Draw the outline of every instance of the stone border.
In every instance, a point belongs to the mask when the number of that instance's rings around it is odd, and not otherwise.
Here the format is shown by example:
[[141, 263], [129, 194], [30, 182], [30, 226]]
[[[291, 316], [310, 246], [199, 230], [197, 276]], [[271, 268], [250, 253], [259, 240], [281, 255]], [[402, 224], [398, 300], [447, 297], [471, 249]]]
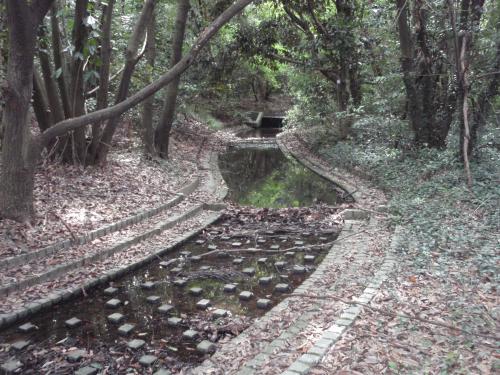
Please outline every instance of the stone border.
[[301, 155], [289, 148], [283, 138], [292, 134], [284, 132], [286, 133], [279, 133], [276, 137], [276, 141], [279, 147], [285, 155], [292, 157], [300, 163], [313, 171], [322, 177], [337, 185], [347, 192], [356, 202], [363, 203], [364, 194], [361, 191], [365, 189], [361, 186], [357, 186], [353, 185], [340, 174], [327, 171], [320, 164]]
[[[82, 245], [92, 241], [98, 238], [125, 228], [130, 225], [135, 224], [152, 217], [165, 210], [178, 204], [185, 199], [186, 196], [194, 192], [200, 186], [200, 178], [196, 179], [175, 193], [177, 196], [161, 205], [149, 210], [141, 211], [134, 215], [127, 218], [92, 231], [72, 239], [65, 240], [55, 243], [36, 251], [21, 255], [0, 260], [0, 270], [5, 268], [18, 266], [38, 258], [56, 253], [57, 251], [67, 249], [74, 245]], [[3, 291], [4, 287], [0, 288], [0, 296], [5, 295]]]
[[81, 285], [61, 291], [54, 292], [45, 298], [38, 299], [28, 304], [21, 309], [8, 314], [0, 314], [0, 329], [4, 329], [18, 321], [45, 310], [59, 303], [82, 295], [84, 291], [99, 286], [116, 279], [147, 264], [172, 251], [199, 233], [207, 226], [215, 222], [222, 216], [222, 212], [214, 212], [211, 216], [196, 229], [183, 234], [176, 238], [173, 243], [165, 248], [159, 248], [154, 251], [143, 259], [129, 265], [119, 268], [113, 269], [101, 276], [93, 279]]

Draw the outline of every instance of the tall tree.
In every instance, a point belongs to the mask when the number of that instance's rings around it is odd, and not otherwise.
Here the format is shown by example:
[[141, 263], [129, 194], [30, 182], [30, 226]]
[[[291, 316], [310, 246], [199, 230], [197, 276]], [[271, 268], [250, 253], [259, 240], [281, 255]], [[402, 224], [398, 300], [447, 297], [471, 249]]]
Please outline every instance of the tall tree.
[[[176, 103], [181, 76], [179, 75], [167, 86], [164, 105], [160, 120], [155, 132], [155, 142], [156, 150], [159, 156], [164, 159], [168, 158], [168, 145], [173, 121], [175, 114]], [[170, 68], [174, 66], [181, 60], [187, 19], [190, 6], [189, 0], [178, 0], [178, 5], [172, 44], [172, 51], [170, 61]]]

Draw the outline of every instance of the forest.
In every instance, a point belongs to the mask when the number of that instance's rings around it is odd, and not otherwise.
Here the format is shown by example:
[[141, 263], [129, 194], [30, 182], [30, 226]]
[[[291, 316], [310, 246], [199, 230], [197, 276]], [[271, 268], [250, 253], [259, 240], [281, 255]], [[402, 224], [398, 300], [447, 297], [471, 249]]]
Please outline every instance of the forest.
[[[147, 373], [252, 374], [301, 373], [323, 374], [408, 373], [494, 373], [498, 371], [498, 261], [500, 210], [500, 2], [491, 0], [0, 0], [0, 364], [6, 373], [41, 374]], [[81, 325], [79, 336], [72, 335], [66, 316], [77, 319], [78, 309], [66, 310], [53, 295], [74, 288], [73, 299], [99, 305], [101, 284], [128, 293], [121, 314], [134, 314], [134, 325], [156, 327], [126, 342], [109, 332], [110, 316], [96, 319], [96, 326]], [[188, 330], [181, 336], [166, 332], [152, 311], [134, 305], [144, 295], [132, 288], [149, 283], [176, 285], [185, 280], [189, 294], [206, 297], [197, 306], [170, 289], [157, 297], [180, 314], [166, 314]], [[278, 340], [306, 311], [313, 315], [297, 341], [275, 358], [261, 346]], [[354, 316], [343, 332], [318, 352], [319, 333], [349, 314]], [[43, 319], [42, 312], [58, 314], [52, 327], [35, 324], [29, 340], [21, 327]], [[282, 323], [277, 328], [256, 329], [256, 310]], [[338, 270], [317, 274], [322, 286], [297, 293], [323, 267]], [[133, 274], [147, 262], [174, 273], [168, 277], [150, 270]], [[242, 287], [237, 308], [227, 294], [226, 285]], [[243, 270], [216, 269], [225, 253], [233, 267], [243, 262]], [[37, 351], [34, 343], [49, 332], [54, 342]], [[278, 310], [280, 298], [292, 298], [290, 315]], [[264, 277], [273, 277], [272, 291], [258, 291]], [[185, 346], [187, 331], [194, 331], [201, 341]], [[275, 259], [274, 268], [268, 266], [254, 254]], [[170, 247], [177, 252], [169, 256], [151, 249]], [[317, 180], [311, 170], [337, 185], [333, 186]], [[369, 288], [375, 290], [368, 300], [359, 302]], [[290, 297], [276, 293], [283, 284]], [[76, 348], [82, 354], [75, 360], [69, 358]], [[312, 314], [312, 304], [327, 314]], [[206, 246], [202, 254], [189, 247]], [[338, 259], [328, 260], [334, 248]], [[194, 266], [208, 258], [208, 265]], [[211, 320], [216, 311], [222, 319]]]

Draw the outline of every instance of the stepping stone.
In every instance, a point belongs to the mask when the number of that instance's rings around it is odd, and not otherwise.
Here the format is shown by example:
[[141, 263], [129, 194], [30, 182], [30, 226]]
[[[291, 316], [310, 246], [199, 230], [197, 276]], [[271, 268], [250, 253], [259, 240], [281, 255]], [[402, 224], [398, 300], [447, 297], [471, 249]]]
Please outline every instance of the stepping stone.
[[198, 338], [199, 334], [198, 331], [193, 330], [189, 329], [189, 330], [184, 331], [182, 335], [184, 339], [194, 340]]
[[285, 283], [278, 283], [280, 284], [276, 284], [275, 289], [278, 292], [284, 293], [289, 291], [289, 285]]
[[229, 241], [231, 238], [232, 237], [226, 236], [222, 236], [220, 239], [224, 241]]
[[76, 349], [78, 350], [74, 350], [68, 353], [66, 357], [68, 361], [69, 362], [74, 363], [80, 361], [87, 353], [86, 351], [81, 349]]
[[111, 299], [106, 302], [106, 307], [111, 308], [117, 308], [121, 305], [121, 301], [118, 299]]
[[292, 271], [295, 274], [305, 274], [306, 272], [306, 268], [302, 266], [298, 265], [294, 265], [296, 266], [293, 266]]
[[280, 268], [284, 268], [286, 266], [286, 262], [282, 261], [275, 262], [275, 267]]
[[208, 308], [211, 304], [210, 300], [206, 299], [202, 299], [196, 303], [196, 307], [199, 309], [204, 310]]
[[260, 258], [256, 261], [260, 264], [266, 264], [268, 260], [268, 258], [262, 257], [264, 258]]
[[144, 355], [139, 359], [139, 363], [144, 366], [147, 367], [151, 366], [156, 362], [158, 358], [156, 356], [150, 355]]
[[141, 287], [144, 289], [150, 290], [154, 288], [155, 288], [156, 284], [155, 282], [147, 281], [149, 282], [145, 282], [141, 284]]
[[240, 242], [235, 242], [231, 243], [231, 246], [237, 248], [241, 247], [242, 245], [242, 243]]
[[159, 312], [163, 314], [168, 314], [173, 312], [174, 308], [175, 307], [169, 304], [162, 304], [158, 309]]
[[287, 251], [289, 252], [285, 252], [285, 256], [289, 257], [293, 257], [295, 256], [295, 252], [291, 251]]
[[103, 290], [105, 291], [103, 291], [105, 295], [113, 295], [117, 293], [119, 289], [114, 287], [109, 287], [105, 289]]
[[28, 322], [18, 327], [19, 331], [24, 332], [22, 333], [27, 333], [32, 331], [36, 329], [38, 327], [36, 326], [30, 322]]
[[95, 375], [98, 373], [99, 369], [96, 368], [91, 366], [87, 366], [80, 368], [76, 371], [75, 371], [74, 375]]
[[118, 333], [121, 335], [127, 335], [131, 333], [134, 330], [135, 326], [136, 325], [127, 323], [125, 324], [124, 324], [118, 328]]
[[251, 276], [255, 275], [255, 268], [251, 267], [247, 268], [245, 268], [241, 271], [245, 274]]
[[176, 268], [172, 268], [170, 271], [170, 273], [174, 273], [176, 274], [182, 272], [182, 268], [180, 267], [174, 267]]
[[249, 291], [242, 291], [239, 295], [240, 300], [248, 301], [249, 300], [253, 298], [253, 293]]
[[321, 241], [328, 241], [328, 238], [326, 237], [319, 237], [318, 239]]
[[136, 350], [140, 348], [145, 345], [145, 341], [140, 339], [133, 339], [127, 343], [127, 346], [132, 349]]
[[20, 351], [21, 350], [25, 349], [30, 343], [30, 341], [23, 340], [19, 340], [10, 345], [12, 349]]
[[302, 246], [304, 245], [304, 241], [295, 241], [294, 244], [296, 246]]
[[268, 230], [264, 232], [264, 234], [269, 235], [273, 235], [275, 232], [276, 231]]
[[159, 296], [154, 295], [146, 298], [146, 301], [150, 304], [159, 304], [161, 301], [161, 297]]
[[262, 309], [268, 309], [271, 305], [271, 300], [267, 299], [258, 299], [257, 302], [257, 308]]
[[169, 267], [172, 263], [171, 263], [167, 261], [163, 261], [159, 263], [160, 266], [165, 268]]
[[212, 268], [209, 266], [202, 266], [198, 269], [201, 271], [208, 271]]
[[267, 277], [263, 277], [259, 278], [259, 284], [262, 285], [268, 285], [272, 282], [273, 278], [272, 276], [265, 276]]
[[203, 291], [203, 289], [199, 287], [193, 287], [189, 289], [189, 293], [192, 295], [197, 296], [201, 295]]
[[311, 255], [305, 255], [304, 258], [304, 262], [314, 262], [314, 261], [316, 257], [317, 256]]
[[303, 231], [302, 236], [307, 237], [311, 236], [313, 234], [310, 232], [304, 232]]
[[72, 318], [65, 321], [65, 325], [70, 328], [74, 328], [80, 325], [82, 322], [81, 320], [75, 317]]
[[169, 326], [176, 327], [181, 324], [182, 320], [181, 318], [175, 317], [171, 317], [167, 319], [167, 323]]
[[21, 368], [24, 365], [18, 360], [14, 359], [7, 362], [3, 363], [0, 367], [6, 374], [8, 374], [12, 373], [17, 370]]
[[243, 258], [236, 258], [233, 260], [233, 264], [236, 265], [242, 264], [244, 260]]
[[197, 262], [201, 261], [202, 257], [201, 259], [201, 256], [193, 256], [189, 259], [193, 262]]
[[280, 248], [280, 246], [275, 244], [276, 245], [271, 245], [270, 248], [272, 250], [279, 250]]
[[184, 257], [189, 257], [192, 253], [189, 251], [182, 251], [181, 250], [180, 255]]
[[213, 317], [217, 319], [219, 318], [226, 317], [228, 314], [227, 310], [221, 309], [217, 309], [213, 311]]
[[171, 372], [169, 370], [162, 368], [160, 369], [154, 373], [152, 374], [155, 375], [171, 375]]
[[197, 351], [198, 351], [205, 354], [210, 353], [212, 353], [216, 351], [216, 345], [213, 343], [207, 340], [202, 340], [197, 346]]
[[205, 240], [199, 239], [195, 241], [196, 244], [201, 245], [205, 243]]
[[112, 323], [117, 324], [121, 322], [125, 317], [123, 314], [119, 313], [114, 313], [110, 315], [108, 315], [107, 319]]
[[261, 238], [262, 239], [257, 239], [257, 243], [262, 244], [266, 243], [266, 240]]
[[288, 240], [288, 237], [286, 236], [279, 236], [279, 238], [278, 236], [279, 240], [284, 241]]
[[174, 285], [178, 287], [183, 287], [187, 284], [187, 280], [185, 279], [179, 278], [181, 279], [175, 279], [173, 282]]
[[229, 293], [234, 293], [236, 291], [237, 287], [235, 284], [225, 284], [224, 287], [224, 292]]
[[208, 245], [207, 248], [209, 251], [213, 251], [217, 249], [217, 246], [212, 244], [210, 245]]

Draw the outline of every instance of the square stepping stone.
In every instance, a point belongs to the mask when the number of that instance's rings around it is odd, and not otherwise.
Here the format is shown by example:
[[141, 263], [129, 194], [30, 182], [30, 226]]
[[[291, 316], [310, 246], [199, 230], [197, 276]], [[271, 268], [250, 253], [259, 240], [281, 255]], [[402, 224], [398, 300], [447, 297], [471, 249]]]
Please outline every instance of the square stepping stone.
[[289, 285], [285, 283], [278, 283], [280, 284], [276, 284], [275, 289], [277, 292], [284, 293], [289, 291]]
[[266, 240], [262, 238], [258, 238], [260, 239], [257, 239], [257, 243], [262, 244], [266, 243]]
[[304, 245], [304, 241], [303, 241], [297, 240], [299, 241], [295, 241], [294, 244], [296, 246], [302, 246]]
[[150, 281], [148, 281], [143, 283], [142, 282], [141, 286], [143, 289], [150, 290], [155, 288], [156, 284], [157, 283]]
[[284, 268], [286, 266], [286, 262], [282, 261], [275, 262], [275, 267], [280, 268]]
[[217, 319], [219, 318], [226, 317], [228, 314], [227, 310], [221, 309], [217, 309], [213, 311], [213, 317]]
[[202, 340], [197, 346], [197, 351], [204, 354], [216, 352], [216, 345], [213, 343], [207, 340]]
[[282, 241], [284, 241], [288, 240], [288, 236], [279, 236], [278, 239]]
[[80, 325], [81, 325], [82, 321], [79, 319], [75, 317], [72, 317], [72, 318], [65, 321], [65, 325], [70, 328], [74, 328]]
[[119, 313], [114, 313], [109, 315], [108, 315], [107, 319], [112, 323], [117, 324], [121, 322], [125, 317], [123, 314]]
[[150, 367], [151, 366], [156, 362], [158, 358], [156, 356], [150, 355], [144, 355], [139, 359], [139, 363], [144, 366], [146, 367]]
[[6, 374], [10, 374], [19, 369], [23, 366], [21, 362], [19, 360], [15, 359], [13, 359], [2, 364], [0, 367]]
[[242, 291], [239, 295], [240, 300], [248, 301], [249, 300], [253, 298], [253, 293], [249, 291]]
[[121, 305], [121, 301], [118, 299], [114, 299], [116, 298], [112, 299], [111, 299], [106, 302], [106, 307], [111, 308], [117, 308]]
[[190, 259], [191, 261], [196, 263], [200, 261], [201, 261], [202, 257], [201, 259], [201, 256], [192, 256]]
[[175, 307], [169, 304], [162, 304], [158, 309], [159, 312], [163, 314], [168, 314], [173, 312], [174, 308]]
[[272, 276], [267, 276], [259, 278], [259, 284], [262, 285], [268, 285], [272, 282], [273, 278]]
[[199, 287], [193, 287], [189, 289], [189, 293], [192, 295], [197, 296], [201, 295], [203, 291], [203, 289]]
[[18, 327], [18, 330], [24, 333], [27, 333], [32, 331], [36, 329], [38, 327], [36, 326], [30, 322], [28, 322]]
[[280, 246], [276, 244], [275, 245], [271, 245], [270, 248], [272, 250], [279, 250], [280, 248]]
[[17, 341], [12, 344], [11, 343], [11, 348], [18, 351], [25, 349], [30, 343], [30, 341], [24, 340], [21, 340]]
[[232, 242], [231, 245], [233, 247], [238, 248], [242, 246], [242, 243], [240, 242]]
[[304, 262], [308, 262], [309, 263], [314, 262], [314, 261], [316, 258], [316, 256], [312, 255], [305, 255], [304, 258]]
[[201, 239], [199, 239], [195, 241], [196, 244], [201, 245], [205, 243], [205, 240]]
[[227, 293], [234, 293], [236, 291], [237, 287], [235, 284], [225, 284], [223, 290]]
[[163, 261], [159, 263], [160, 266], [164, 268], [166, 268], [170, 266], [171, 264], [171, 263], [167, 261]]
[[133, 339], [127, 343], [127, 346], [132, 349], [135, 350], [139, 349], [145, 345], [145, 341], [140, 339]]
[[135, 326], [136, 325], [132, 324], [127, 323], [122, 325], [118, 328], [118, 333], [125, 336], [129, 334], [134, 330]]
[[68, 361], [69, 362], [74, 363], [79, 361], [84, 357], [88, 354], [87, 353], [86, 351], [81, 349], [76, 349], [78, 350], [74, 350], [68, 353], [66, 357]]
[[184, 339], [194, 340], [198, 338], [199, 336], [199, 332], [194, 330], [189, 329], [189, 330], [184, 331], [182, 335]]
[[262, 309], [268, 309], [271, 305], [271, 300], [267, 299], [258, 299], [257, 302], [257, 308]]
[[170, 272], [171, 273], [177, 274], [181, 272], [182, 272], [182, 268], [180, 267], [175, 267], [171, 269]]
[[171, 372], [169, 370], [162, 368], [160, 369], [154, 373], [152, 374], [155, 375], [171, 375]]
[[95, 375], [98, 373], [99, 369], [96, 368], [91, 366], [87, 366], [80, 368], [76, 371], [75, 371], [74, 375]]
[[224, 241], [228, 241], [232, 238], [229, 236], [222, 236], [220, 239]]
[[207, 271], [211, 269], [211, 267], [209, 266], [202, 266], [198, 269], [201, 271]]
[[312, 235], [312, 233], [310, 232], [302, 232], [302, 236], [304, 237], [308, 237]]
[[180, 279], [175, 279], [173, 282], [174, 285], [178, 287], [183, 287], [187, 284], [187, 280], [182, 278], [178, 278]]
[[318, 239], [321, 241], [326, 242], [324, 241], [328, 241], [328, 238], [326, 237], [319, 237]]
[[180, 255], [184, 257], [189, 257], [192, 253], [189, 251], [182, 251], [181, 250]]
[[161, 301], [161, 297], [159, 296], [154, 295], [152, 296], [148, 296], [146, 299], [146, 301], [150, 304], [159, 304]]
[[296, 266], [293, 266], [292, 271], [295, 274], [305, 274], [306, 272], [306, 268], [302, 266], [298, 265], [294, 265]]
[[105, 289], [103, 290], [105, 291], [103, 291], [105, 295], [113, 295], [117, 293], [119, 289], [114, 287], [109, 287]]
[[236, 258], [233, 260], [233, 264], [235, 265], [239, 265], [243, 263], [244, 259], [242, 258]]
[[212, 244], [210, 245], [208, 245], [207, 248], [209, 251], [213, 251], [217, 249], [217, 246]]
[[178, 317], [171, 317], [167, 319], [167, 324], [170, 326], [175, 327], [179, 326], [182, 322], [182, 319]]
[[208, 308], [211, 304], [210, 300], [206, 299], [202, 299], [196, 303], [196, 307], [199, 309], [204, 310]]
[[258, 264], [266, 264], [268, 260], [268, 258], [263, 257], [261, 258], [260, 258], [257, 260]]
[[251, 276], [255, 275], [255, 268], [251, 267], [247, 267], [249, 268], [245, 268], [241, 271], [245, 274]]
[[285, 252], [285, 256], [289, 257], [293, 257], [295, 256], [295, 252], [291, 251], [287, 251], [289, 252]]

